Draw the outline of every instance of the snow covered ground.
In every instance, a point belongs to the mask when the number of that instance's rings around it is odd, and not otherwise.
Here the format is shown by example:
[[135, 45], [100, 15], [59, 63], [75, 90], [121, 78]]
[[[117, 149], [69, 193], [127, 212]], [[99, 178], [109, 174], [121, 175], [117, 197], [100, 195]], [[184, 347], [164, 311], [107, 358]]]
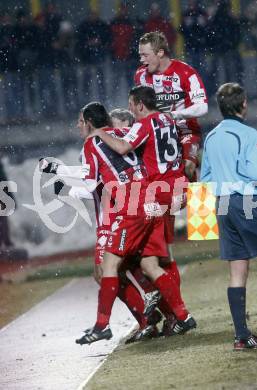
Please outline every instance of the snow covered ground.
[[0, 330], [0, 341], [1, 345], [0, 364], [1, 369], [0, 388], [5, 390], [36, 389], [47, 390], [51, 389], [60, 390], [80, 390], [97, 370], [123, 338], [127, 336], [136, 324], [134, 319], [124, 304], [119, 300], [115, 301], [111, 319], [111, 326], [113, 333], [113, 337], [110, 341], [103, 340], [93, 344], [81, 346], [75, 343], [75, 339], [83, 336], [83, 330], [89, 328], [94, 324], [96, 312], [98, 287], [93, 278], [74, 279], [64, 287]]

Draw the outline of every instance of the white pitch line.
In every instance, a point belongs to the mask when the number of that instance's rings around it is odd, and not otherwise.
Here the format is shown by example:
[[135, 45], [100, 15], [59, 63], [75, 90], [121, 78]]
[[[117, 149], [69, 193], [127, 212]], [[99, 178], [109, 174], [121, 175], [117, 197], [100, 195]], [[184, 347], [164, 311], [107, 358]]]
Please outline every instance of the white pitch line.
[[[111, 327], [114, 335], [112, 339], [108, 341], [104, 340], [89, 346], [80, 346], [74, 343], [75, 338], [80, 337], [83, 330], [93, 325], [96, 317], [97, 299], [97, 293], [98, 287], [92, 278], [83, 278], [73, 280], [69, 283], [0, 330], [0, 343], [1, 347], [0, 362], [0, 388], [7, 390], [34, 389], [47, 390], [51, 389], [74, 390], [82, 390], [118, 345], [122, 339], [130, 333], [136, 325], [135, 320], [122, 302], [116, 300], [113, 310], [111, 322]], [[186, 267], [180, 267], [180, 274], [184, 273]]]
[[0, 343], [1, 347], [0, 362], [0, 388], [5, 390], [38, 389], [42, 390], [57, 389], [68, 390], [77, 389], [79, 385], [92, 375], [107, 357], [116, 347], [122, 338], [128, 334], [135, 322], [132, 316], [122, 302], [116, 300], [113, 310], [111, 325], [114, 336], [110, 341], [103, 340], [90, 346], [82, 346], [75, 344], [75, 339], [81, 337], [83, 330], [93, 325], [96, 317], [97, 299], [97, 293], [98, 287], [92, 278], [81, 278], [73, 281], [34, 307], [0, 331]]
[[[54, 292], [43, 300], [44, 301], [41, 301], [35, 305], [30, 309], [26, 312], [22, 314], [18, 317], [0, 329], [0, 334], [5, 331], [9, 328], [15, 325], [17, 321], [20, 321], [20, 319], [25, 317], [29, 315], [31, 311], [33, 311], [36, 307], [40, 307], [41, 304], [45, 304], [46, 301], [52, 298], [51, 297], [57, 292]], [[75, 279], [73, 279], [65, 285], [59, 289], [58, 290], [59, 293], [62, 289], [66, 289], [67, 288], [75, 282]]]
[[[79, 386], [76, 390], [83, 390], [86, 385], [100, 368], [104, 363], [112, 352], [116, 349], [119, 344], [118, 342], [116, 346], [115, 344], [112, 349], [108, 354], [98, 365], [91, 373]], [[136, 322], [135, 322], [124, 336], [125, 337], [131, 333], [135, 328], [136, 326]]]

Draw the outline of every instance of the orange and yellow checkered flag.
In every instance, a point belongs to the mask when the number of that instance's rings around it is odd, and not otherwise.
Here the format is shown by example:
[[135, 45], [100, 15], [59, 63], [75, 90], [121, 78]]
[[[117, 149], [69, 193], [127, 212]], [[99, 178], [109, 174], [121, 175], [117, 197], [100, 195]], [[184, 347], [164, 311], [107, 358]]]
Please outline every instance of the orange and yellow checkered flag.
[[187, 193], [187, 220], [188, 240], [206, 240], [217, 239], [219, 238], [218, 231], [218, 227], [216, 218], [215, 207], [215, 201], [216, 199], [212, 191], [211, 183], [202, 183], [198, 182], [196, 183], [189, 183]]

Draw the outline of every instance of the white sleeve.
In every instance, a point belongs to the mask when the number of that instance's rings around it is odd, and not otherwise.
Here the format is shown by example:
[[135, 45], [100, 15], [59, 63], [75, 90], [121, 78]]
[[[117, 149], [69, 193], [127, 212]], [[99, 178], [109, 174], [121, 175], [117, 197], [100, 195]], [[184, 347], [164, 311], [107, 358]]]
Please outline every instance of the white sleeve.
[[74, 197], [72, 198], [85, 199], [94, 199], [92, 193], [88, 191], [88, 189], [86, 187], [72, 186], [69, 192], [69, 196]]
[[196, 118], [200, 117], [204, 115], [208, 112], [208, 104], [206, 103], [196, 103], [186, 108], [179, 111], [171, 111], [172, 118], [176, 120], [195, 118]]
[[89, 166], [88, 164], [84, 164], [79, 166], [74, 166], [58, 165], [57, 171], [57, 175], [61, 177], [67, 177], [83, 179], [88, 174], [89, 170]]
[[[85, 179], [85, 176], [89, 174], [89, 164], [85, 164], [81, 166], [73, 166], [59, 165], [57, 169], [57, 175], [60, 179], [64, 181], [67, 186], [74, 187], [75, 187], [77, 192], [79, 187], [81, 190], [81, 194], [83, 193], [86, 195], [86, 193], [92, 193], [95, 189], [97, 186], [97, 180], [93, 179]], [[86, 198], [87, 198], [87, 196], [80, 196]], [[79, 196], [74, 196], [79, 198], [81, 197]]]

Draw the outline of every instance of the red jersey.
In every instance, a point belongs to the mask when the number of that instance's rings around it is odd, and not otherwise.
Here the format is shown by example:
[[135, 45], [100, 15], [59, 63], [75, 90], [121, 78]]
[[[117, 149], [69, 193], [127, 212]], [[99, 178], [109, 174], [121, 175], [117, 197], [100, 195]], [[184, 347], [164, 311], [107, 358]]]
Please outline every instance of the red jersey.
[[[153, 184], [152, 190], [156, 189], [156, 193], [153, 192], [154, 198], [159, 204], [168, 206], [168, 210], [175, 205], [175, 200], [174, 196], [179, 196], [179, 209], [181, 204], [180, 200], [185, 192], [187, 180], [184, 175], [184, 166], [182, 162], [181, 146], [178, 140], [178, 134], [174, 120], [164, 113], [156, 112], [149, 115], [133, 125], [130, 130], [123, 139], [129, 143], [133, 148], [142, 147], [142, 157], [149, 176], [148, 181]], [[165, 189], [159, 186], [159, 182], [168, 184]], [[148, 193], [150, 197], [151, 191]]]
[[176, 173], [180, 173], [183, 169], [181, 151], [181, 147], [178, 141], [178, 134], [174, 120], [164, 113], [156, 112], [151, 114], [134, 124], [123, 138], [127, 142], [135, 149], [142, 145], [142, 158], [146, 168], [150, 181], [155, 180], [162, 180], [167, 173], [176, 176]]
[[[207, 103], [207, 98], [205, 88], [203, 82], [197, 72], [192, 67], [181, 61], [172, 59], [169, 67], [162, 73], [151, 74], [147, 71], [147, 67], [143, 65], [137, 70], [134, 78], [136, 85], [143, 85], [152, 87], [155, 90], [157, 99], [157, 106], [160, 111], [166, 113], [173, 111], [180, 110], [191, 106], [196, 103]], [[187, 134], [200, 135], [200, 127], [196, 118], [181, 120], [177, 123], [181, 136]]]
[[[144, 192], [142, 190], [146, 184], [143, 180], [146, 176], [146, 171], [142, 161], [133, 151], [124, 156], [122, 156], [115, 152], [102, 142], [99, 136], [93, 138], [87, 139], [84, 145], [84, 153], [85, 159], [89, 167], [89, 172], [85, 179], [88, 180], [93, 180], [98, 183], [100, 179], [107, 190], [111, 190], [109, 196], [115, 199], [115, 205], [119, 214], [126, 214], [129, 208], [133, 210], [139, 206], [137, 211], [139, 212], [143, 206], [144, 198]], [[124, 132], [118, 129], [108, 128], [104, 128], [108, 133], [115, 137], [120, 137], [124, 136]], [[135, 190], [139, 198], [133, 198], [130, 193]], [[134, 182], [139, 182], [140, 186], [134, 186], [134, 189], [132, 187]]]

